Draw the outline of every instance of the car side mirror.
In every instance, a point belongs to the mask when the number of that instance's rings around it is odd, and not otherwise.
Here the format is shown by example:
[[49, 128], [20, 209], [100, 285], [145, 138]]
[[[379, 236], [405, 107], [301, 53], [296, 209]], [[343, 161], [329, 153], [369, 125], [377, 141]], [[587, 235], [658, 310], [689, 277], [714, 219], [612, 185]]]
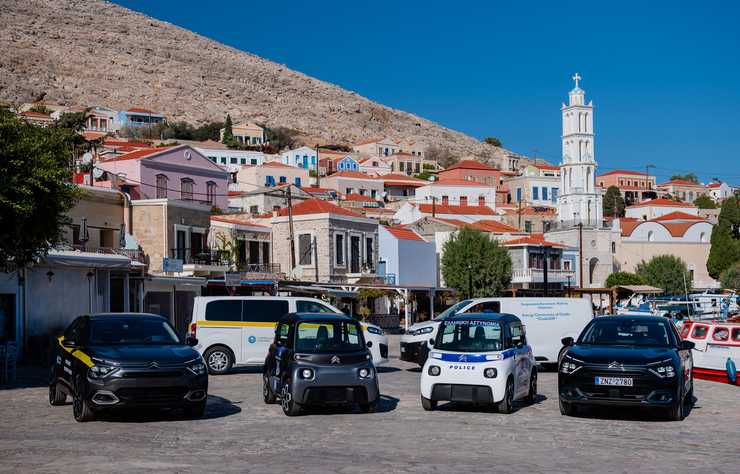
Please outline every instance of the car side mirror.
[[679, 344], [679, 349], [682, 350], [691, 350], [695, 348], [695, 343], [691, 341], [686, 340], [682, 340]]
[[62, 345], [67, 348], [76, 348], [79, 346], [77, 342], [77, 341], [70, 339], [63, 339], [62, 341]]
[[371, 341], [367, 341], [366, 345], [369, 349], [370, 348], [373, 346], [373, 342]]
[[572, 337], [566, 337], [561, 339], [563, 346], [572, 346], [574, 343], [574, 338]]
[[428, 342], [429, 346], [434, 347], [435, 341], [433, 338], [430, 338]]
[[187, 338], [186, 336], [185, 343], [189, 346], [193, 347], [197, 345], [198, 345], [198, 339], [194, 337], [188, 336]]

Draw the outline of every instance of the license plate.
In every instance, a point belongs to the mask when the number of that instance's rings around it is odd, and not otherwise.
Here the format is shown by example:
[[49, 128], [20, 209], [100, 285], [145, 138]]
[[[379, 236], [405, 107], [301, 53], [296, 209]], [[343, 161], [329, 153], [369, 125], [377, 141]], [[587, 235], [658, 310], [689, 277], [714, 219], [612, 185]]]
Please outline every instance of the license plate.
[[595, 379], [595, 384], [605, 386], [625, 386], [629, 387], [633, 386], [633, 379], [625, 377], [599, 377], [598, 375]]

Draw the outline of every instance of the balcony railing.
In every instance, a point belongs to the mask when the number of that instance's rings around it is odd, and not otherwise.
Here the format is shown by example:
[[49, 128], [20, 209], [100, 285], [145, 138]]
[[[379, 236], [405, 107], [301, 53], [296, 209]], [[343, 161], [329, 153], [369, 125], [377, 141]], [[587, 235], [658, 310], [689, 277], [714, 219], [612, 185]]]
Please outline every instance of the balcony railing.
[[232, 262], [229, 252], [213, 250], [194, 250], [183, 248], [177, 248], [173, 249], [170, 249], [170, 257], [176, 259], [182, 260], [183, 264], [230, 266]]
[[[512, 282], [517, 283], [544, 282], [544, 269], [529, 268], [527, 269], [517, 269], [512, 271]], [[548, 282], [554, 283], [559, 282], [566, 282], [570, 275], [571, 280], [575, 282], [575, 272], [571, 270], [552, 269], [548, 269]]]
[[74, 251], [112, 255], [120, 255], [125, 256], [134, 261], [141, 263], [146, 263], [146, 255], [140, 250], [105, 247], [96, 247], [79, 244], [56, 244], [53, 249], [60, 251]]

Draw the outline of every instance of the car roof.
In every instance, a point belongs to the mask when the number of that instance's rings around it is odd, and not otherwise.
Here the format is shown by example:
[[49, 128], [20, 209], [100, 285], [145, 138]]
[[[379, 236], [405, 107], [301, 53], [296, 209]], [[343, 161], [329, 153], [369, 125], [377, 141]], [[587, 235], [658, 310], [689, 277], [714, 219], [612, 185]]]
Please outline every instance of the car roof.
[[517, 316], [507, 313], [461, 313], [448, 317], [443, 321], [455, 321], [472, 320], [489, 321], [504, 322], [502, 323], [511, 322], [520, 322], [520, 320]]
[[657, 321], [662, 322], [669, 321], [668, 319], [662, 316], [642, 315], [607, 315], [603, 316], [594, 317], [593, 321], [617, 321], [632, 320], [649, 322], [650, 321]]
[[97, 313], [86, 315], [92, 320], [118, 318], [132, 317], [141, 318], [148, 318], [167, 319], [163, 317], [163, 316], [151, 313], [146, 313], [124, 312], [118, 313], [111, 312], [107, 313]]
[[357, 320], [347, 315], [334, 313], [289, 313], [281, 319], [281, 322], [291, 322], [314, 321], [336, 321], [355, 322], [360, 323]]

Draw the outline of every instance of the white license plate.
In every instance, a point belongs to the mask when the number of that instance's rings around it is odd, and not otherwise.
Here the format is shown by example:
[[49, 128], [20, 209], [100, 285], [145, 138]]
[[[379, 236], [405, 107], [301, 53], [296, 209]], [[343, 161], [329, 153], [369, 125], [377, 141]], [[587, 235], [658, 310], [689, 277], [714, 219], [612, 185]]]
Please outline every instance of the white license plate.
[[595, 384], [605, 386], [625, 386], [629, 387], [633, 386], [633, 379], [625, 377], [599, 377], [598, 375], [595, 379]]

